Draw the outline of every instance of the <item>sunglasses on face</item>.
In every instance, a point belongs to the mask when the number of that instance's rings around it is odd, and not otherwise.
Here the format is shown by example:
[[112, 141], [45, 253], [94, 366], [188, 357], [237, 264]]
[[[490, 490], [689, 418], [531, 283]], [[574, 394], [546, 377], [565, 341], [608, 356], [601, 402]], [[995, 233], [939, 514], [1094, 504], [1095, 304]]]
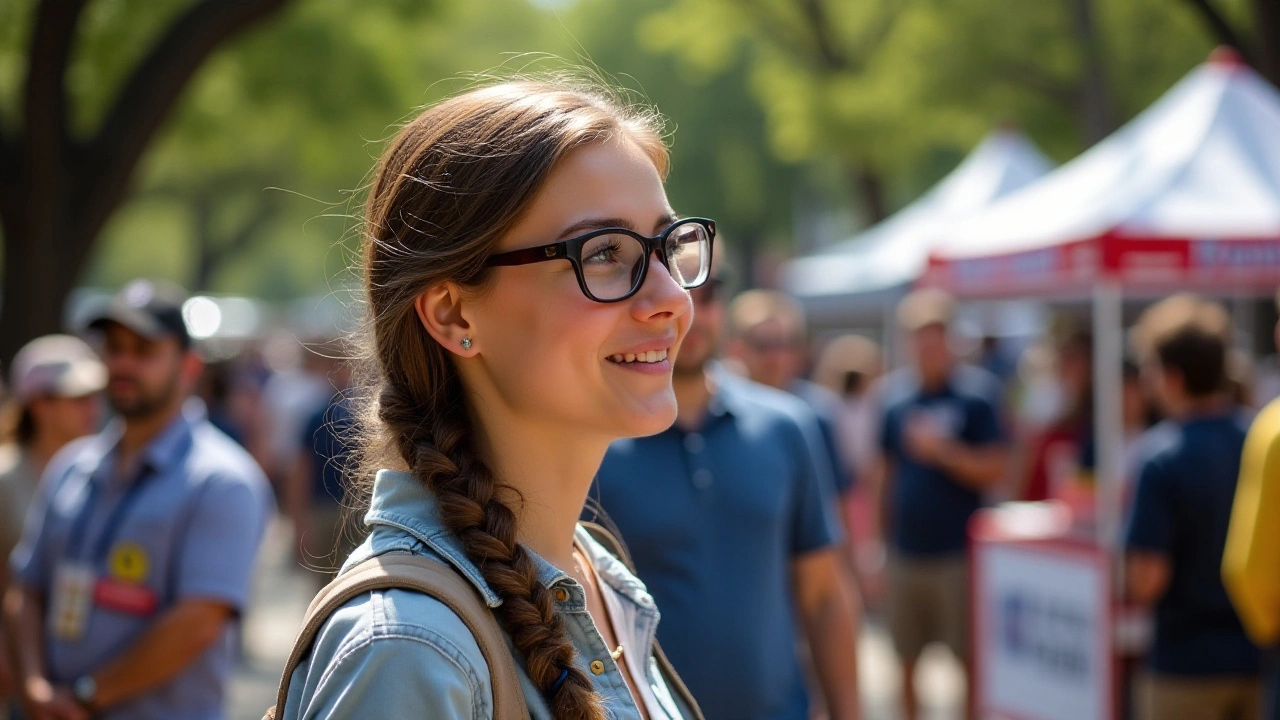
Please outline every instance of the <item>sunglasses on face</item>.
[[568, 260], [573, 267], [581, 290], [589, 300], [604, 303], [618, 302], [633, 296], [642, 286], [650, 266], [650, 258], [656, 253], [660, 261], [683, 289], [697, 288], [708, 280], [711, 263], [713, 242], [716, 232], [715, 221], [703, 218], [689, 218], [675, 222], [659, 235], [648, 237], [624, 228], [604, 228], [556, 243], [506, 252], [491, 256], [486, 263], [487, 267], [523, 265], [554, 260]]

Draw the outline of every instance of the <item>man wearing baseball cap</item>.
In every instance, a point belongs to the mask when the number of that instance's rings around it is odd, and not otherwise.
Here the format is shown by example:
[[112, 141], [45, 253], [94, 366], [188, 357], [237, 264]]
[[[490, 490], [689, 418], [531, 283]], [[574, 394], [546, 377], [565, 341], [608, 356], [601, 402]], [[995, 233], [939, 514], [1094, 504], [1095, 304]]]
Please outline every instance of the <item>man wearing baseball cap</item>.
[[[0, 558], [7, 559], [19, 539], [26, 511], [33, 497], [41, 474], [52, 456], [68, 442], [97, 431], [100, 413], [100, 401], [97, 395], [106, 384], [106, 371], [91, 348], [80, 339], [67, 335], [50, 335], [33, 340], [20, 350], [9, 369], [12, 397], [0, 412], [0, 527]], [[6, 657], [0, 654], [0, 716], [14, 691]], [[8, 584], [7, 562], [0, 565], [0, 588]], [[0, 630], [0, 647], [4, 646], [4, 635]]]
[[23, 708], [29, 718], [174, 719], [211, 720], [224, 716], [223, 688], [230, 672], [239, 616], [245, 605], [252, 568], [272, 503], [264, 476], [247, 453], [198, 414], [183, 410], [203, 368], [183, 318], [185, 295], [178, 287], [140, 279], [131, 283], [89, 319], [88, 329], [101, 337], [108, 380], [106, 397], [118, 417], [100, 434], [71, 443], [49, 463], [10, 566], [15, 581], [6, 598], [6, 619], [16, 653], [16, 671]]

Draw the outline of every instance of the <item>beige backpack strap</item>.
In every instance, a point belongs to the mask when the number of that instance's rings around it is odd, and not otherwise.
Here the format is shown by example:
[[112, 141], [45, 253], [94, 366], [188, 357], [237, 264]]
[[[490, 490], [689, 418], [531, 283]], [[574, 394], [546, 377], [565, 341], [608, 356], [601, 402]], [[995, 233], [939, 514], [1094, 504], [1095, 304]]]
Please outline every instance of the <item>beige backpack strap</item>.
[[[692, 720], [706, 720], [695, 698], [680, 677], [655, 638], [653, 652], [661, 674], [667, 682], [670, 689], [692, 714]], [[587, 532], [611, 554], [621, 561], [633, 575], [637, 574], [632, 560], [624, 544], [611, 532], [600, 524], [584, 521], [579, 523]]]
[[309, 652], [317, 634], [331, 614], [353, 598], [375, 590], [396, 588], [412, 590], [431, 596], [448, 606], [466, 625], [473, 635], [488, 666], [491, 681], [494, 720], [530, 720], [516, 666], [498, 622], [477, 591], [451, 567], [442, 562], [407, 552], [390, 552], [367, 559], [338, 577], [319, 592], [310, 604], [280, 681], [276, 703], [264, 716], [264, 720], [273, 720], [282, 717], [292, 674]]

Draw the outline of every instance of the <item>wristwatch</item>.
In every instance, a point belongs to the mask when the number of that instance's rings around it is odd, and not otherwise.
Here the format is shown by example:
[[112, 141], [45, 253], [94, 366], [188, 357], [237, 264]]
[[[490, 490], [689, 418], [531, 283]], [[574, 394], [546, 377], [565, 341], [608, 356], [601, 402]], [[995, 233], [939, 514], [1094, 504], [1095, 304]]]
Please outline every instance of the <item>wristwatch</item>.
[[72, 685], [72, 694], [75, 700], [82, 706], [89, 709], [93, 709], [97, 693], [97, 683], [93, 677], [86, 675], [76, 679]]

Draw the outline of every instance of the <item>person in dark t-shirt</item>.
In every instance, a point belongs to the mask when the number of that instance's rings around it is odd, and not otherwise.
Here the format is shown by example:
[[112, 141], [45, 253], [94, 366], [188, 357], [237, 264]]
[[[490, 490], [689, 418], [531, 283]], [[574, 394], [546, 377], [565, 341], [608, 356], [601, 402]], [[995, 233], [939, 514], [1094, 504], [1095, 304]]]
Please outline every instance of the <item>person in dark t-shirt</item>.
[[299, 563], [312, 573], [312, 579], [318, 589], [331, 581], [346, 558], [363, 538], [363, 529], [346, 496], [347, 482], [354, 439], [355, 422], [347, 389], [350, 375], [348, 365], [340, 363], [330, 375], [330, 380], [338, 391], [329, 401], [310, 416], [299, 439], [299, 451], [289, 477], [285, 495], [287, 511], [294, 524]]
[[1151, 307], [1140, 320], [1136, 335], [1142, 350], [1144, 367], [1171, 422], [1166, 431], [1145, 446], [1125, 539], [1127, 590], [1135, 603], [1154, 606], [1155, 634], [1136, 695], [1138, 720], [1222, 720], [1260, 717], [1260, 652], [1249, 640], [1223, 586], [1220, 571], [1247, 425], [1227, 398], [1225, 368], [1229, 320], [1222, 307], [1180, 294]]
[[902, 663], [905, 718], [913, 720], [918, 716], [913, 676], [916, 663], [926, 644], [944, 642], [962, 663], [967, 662], [969, 639], [968, 567], [966, 553], [968, 519], [982, 504], [982, 493], [1004, 478], [1006, 458], [998, 415], [1000, 387], [995, 377], [982, 369], [957, 365], [948, 343], [948, 328], [953, 312], [953, 300], [937, 289], [923, 289], [906, 296], [897, 309], [900, 323], [909, 336], [915, 363], [886, 377], [881, 390], [880, 448], [881, 460], [871, 474], [880, 488], [883, 534], [888, 548], [886, 570], [888, 625]]

